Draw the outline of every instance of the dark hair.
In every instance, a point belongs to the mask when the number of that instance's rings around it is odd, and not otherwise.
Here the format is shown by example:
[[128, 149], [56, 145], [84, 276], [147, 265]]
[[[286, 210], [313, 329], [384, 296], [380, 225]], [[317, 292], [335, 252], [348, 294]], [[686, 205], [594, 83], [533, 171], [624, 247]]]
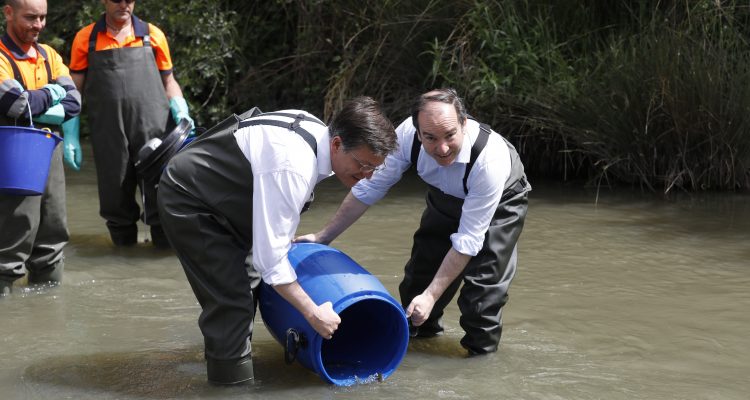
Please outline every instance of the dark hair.
[[394, 127], [390, 120], [386, 117], [379, 103], [371, 97], [361, 96], [346, 101], [343, 106], [330, 123], [329, 130], [331, 137], [339, 136], [346, 151], [352, 150], [361, 146], [366, 146], [375, 154], [379, 156], [386, 156], [394, 151], [398, 145]]
[[449, 88], [442, 88], [438, 89], [435, 89], [421, 95], [414, 101], [412, 108], [412, 122], [415, 128], [419, 131], [418, 120], [418, 114], [423, 111], [427, 104], [431, 102], [439, 102], [453, 105], [455, 109], [459, 124], [463, 125], [467, 118], [467, 113], [463, 101], [458, 95], [455, 89]]

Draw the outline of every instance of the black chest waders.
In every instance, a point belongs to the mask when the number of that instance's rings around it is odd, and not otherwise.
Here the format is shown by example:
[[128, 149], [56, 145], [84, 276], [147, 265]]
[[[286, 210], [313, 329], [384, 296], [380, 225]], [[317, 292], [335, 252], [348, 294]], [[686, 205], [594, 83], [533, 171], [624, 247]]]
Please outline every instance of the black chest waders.
[[[511, 153], [511, 173], [506, 183], [504, 192], [491, 221], [482, 248], [476, 256], [472, 257], [461, 275], [446, 290], [436, 302], [428, 319], [420, 327], [410, 326], [410, 335], [417, 337], [430, 337], [441, 334], [444, 330], [441, 319], [445, 309], [461, 286], [457, 302], [461, 313], [460, 324], [466, 333], [460, 344], [472, 354], [494, 352], [498, 347], [502, 331], [502, 308], [508, 300], [508, 288], [515, 274], [517, 261], [517, 241], [522, 231], [527, 209], [529, 185], [525, 176], [523, 166], [514, 147], [503, 138]], [[402, 304], [406, 308], [415, 297], [423, 292], [432, 281], [445, 256], [452, 246], [450, 235], [458, 231], [464, 200], [444, 193], [437, 188], [429, 185], [426, 201], [427, 205], [422, 215], [419, 228], [415, 233], [411, 256], [405, 267], [405, 276], [399, 287]], [[464, 175], [464, 192], [468, 194], [468, 177], [477, 158], [483, 150], [492, 131], [489, 126], [480, 123], [480, 133], [471, 150], [471, 156]], [[412, 165], [416, 165], [421, 145], [415, 134], [411, 155]]]
[[[101, 19], [92, 30], [89, 41], [88, 68], [85, 81], [84, 94], [91, 131], [91, 139], [96, 168], [101, 217], [105, 219], [113, 241], [116, 245], [131, 245], [137, 241], [137, 222], [139, 217], [155, 231], [161, 232], [160, 225], [156, 203], [156, 188], [139, 177], [134, 165], [137, 153], [146, 142], [155, 137], [161, 137], [175, 125], [169, 114], [169, 106], [163, 82], [156, 64], [146, 22], [139, 21], [133, 27], [136, 33], [142, 34], [143, 47], [129, 47], [96, 51], [97, 34], [107, 29]], [[136, 189], [140, 186], [142, 213], [135, 197]]]
[[[260, 275], [252, 266], [253, 186], [252, 167], [238, 146], [234, 134], [239, 128], [255, 125], [271, 125], [285, 127], [299, 135], [308, 142], [314, 153], [318, 149], [311, 134], [300, 127], [299, 122], [306, 117], [276, 113], [263, 114], [256, 118], [244, 120], [258, 113], [256, 108], [240, 116], [233, 115], [198, 137], [170, 160], [159, 182], [159, 210], [165, 232], [182, 265], [188, 280], [202, 309], [199, 322], [204, 341], [208, 380], [220, 384], [233, 384], [253, 379], [251, 342]], [[262, 118], [269, 115], [290, 117], [293, 121], [285, 122]]]
[[[48, 175], [43, 194], [39, 196], [28, 196], [0, 194], [0, 296], [3, 290], [9, 290], [12, 282], [29, 272], [28, 281], [32, 283], [61, 282], [64, 267], [63, 256], [63, 249], [69, 238], [66, 215], [65, 190], [65, 179], [62, 161], [62, 145], [57, 145], [53, 152]], [[4, 51], [0, 51], [1, 55], [7, 59], [13, 71], [14, 77], [25, 89], [27, 86], [14, 59]], [[34, 47], [45, 60], [44, 64], [49, 83], [55, 83], [46, 52], [40, 45]], [[28, 121], [20, 122], [0, 115], [0, 125], [13, 126], [19, 125], [28, 126]], [[61, 130], [59, 126], [35, 124], [36, 128], [46, 127], [59, 134]]]

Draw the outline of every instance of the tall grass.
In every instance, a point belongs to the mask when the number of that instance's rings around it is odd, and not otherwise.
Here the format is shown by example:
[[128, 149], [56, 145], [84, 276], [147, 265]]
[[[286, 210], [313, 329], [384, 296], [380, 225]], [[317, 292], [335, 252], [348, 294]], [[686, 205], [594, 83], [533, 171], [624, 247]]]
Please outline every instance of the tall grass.
[[597, 177], [638, 184], [651, 190], [667, 193], [673, 190], [737, 189], [748, 187], [750, 128], [750, 53], [741, 28], [732, 25], [728, 16], [746, 13], [741, 8], [727, 8], [716, 2], [699, 2], [691, 8], [674, 8], [665, 12], [657, 12], [639, 24], [637, 32], [631, 36], [613, 36], [595, 55], [600, 60], [587, 79], [581, 82], [579, 95], [563, 110], [568, 130], [582, 151], [595, 161]]
[[[265, 108], [297, 106], [319, 114], [327, 118], [338, 109], [345, 99], [358, 95], [370, 95], [382, 101], [394, 120], [407, 116], [409, 102], [417, 94], [428, 89], [427, 82], [431, 59], [424, 52], [425, 44], [436, 38], [445, 37], [451, 30], [456, 18], [468, 9], [468, 3], [439, 0], [390, 0], [378, 2], [353, 2], [346, 0], [314, 1], [294, 0], [263, 3], [249, 2], [239, 7], [254, 8], [254, 12], [270, 16], [272, 23], [242, 24], [245, 29], [239, 33], [247, 39], [243, 54], [256, 54], [261, 46], [261, 57], [250, 58], [247, 71], [239, 81], [235, 91], [238, 103], [255, 104]], [[237, 14], [249, 19], [254, 14], [240, 10]]]
[[456, 85], [466, 94], [472, 107], [518, 142], [528, 169], [541, 174], [585, 178], [596, 184], [625, 183], [665, 193], [675, 190], [750, 189], [750, 72], [750, 49], [746, 40], [749, 9], [735, 2], [702, 1], [692, 2], [594, 1], [560, 4], [551, 2], [521, 1], [476, 1], [447, 40], [432, 44], [434, 80]]

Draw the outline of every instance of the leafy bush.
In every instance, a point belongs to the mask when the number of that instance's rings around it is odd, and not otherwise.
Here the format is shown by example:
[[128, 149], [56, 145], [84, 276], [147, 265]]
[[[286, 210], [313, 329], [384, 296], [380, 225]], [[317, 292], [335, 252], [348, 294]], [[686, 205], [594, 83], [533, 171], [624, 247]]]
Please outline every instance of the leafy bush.
[[[174, 65], [175, 76], [180, 84], [197, 123], [207, 125], [225, 117], [230, 107], [228, 95], [231, 79], [240, 68], [239, 63], [234, 57], [238, 48], [235, 21], [236, 14], [221, 3], [213, 0], [194, 0], [186, 1], [164, 0], [138, 0], [134, 12], [138, 17], [161, 28], [167, 36]], [[48, 1], [48, 22], [41, 41], [52, 44], [68, 62], [72, 40], [79, 29], [97, 20], [105, 10], [100, 2], [70, 0], [66, 1]]]

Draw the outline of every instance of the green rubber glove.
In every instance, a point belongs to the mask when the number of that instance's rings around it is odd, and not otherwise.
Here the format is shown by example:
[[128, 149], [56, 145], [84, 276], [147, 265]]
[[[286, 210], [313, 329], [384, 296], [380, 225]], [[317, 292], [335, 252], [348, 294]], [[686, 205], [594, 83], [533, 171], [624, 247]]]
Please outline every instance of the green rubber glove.
[[189, 137], [194, 136], [195, 132], [195, 127], [193, 119], [189, 115], [189, 111], [188, 106], [186, 100], [182, 97], [172, 97], [169, 102], [170, 112], [176, 125], [179, 124], [182, 119], [186, 119], [189, 121], [191, 130]]
[[49, 93], [52, 101], [52, 105], [56, 105], [67, 95], [67, 91], [61, 86], [57, 84], [47, 84], [42, 87], [42, 89], [46, 89]]
[[65, 111], [62, 104], [57, 104], [57, 105], [50, 107], [45, 113], [33, 118], [33, 122], [57, 126], [62, 124], [64, 120], [65, 115]]
[[80, 170], [82, 163], [82, 152], [79, 139], [80, 123], [79, 116], [70, 119], [62, 124], [63, 138], [63, 154], [65, 163], [71, 168], [76, 171]]

